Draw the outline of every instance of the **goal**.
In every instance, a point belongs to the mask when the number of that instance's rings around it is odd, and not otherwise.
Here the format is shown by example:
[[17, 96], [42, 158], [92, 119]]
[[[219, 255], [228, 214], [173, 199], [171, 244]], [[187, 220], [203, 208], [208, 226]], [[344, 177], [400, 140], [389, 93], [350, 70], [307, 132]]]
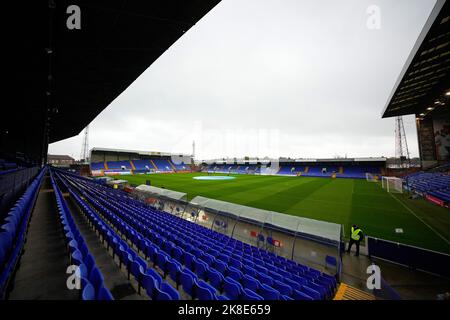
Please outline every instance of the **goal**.
[[386, 192], [397, 193], [402, 193], [403, 191], [403, 181], [401, 178], [393, 177], [389, 177], [383, 176], [382, 179], [382, 187], [388, 191]]
[[377, 182], [379, 181], [379, 177], [380, 176], [376, 175], [370, 173], [366, 173], [366, 180], [369, 182]]

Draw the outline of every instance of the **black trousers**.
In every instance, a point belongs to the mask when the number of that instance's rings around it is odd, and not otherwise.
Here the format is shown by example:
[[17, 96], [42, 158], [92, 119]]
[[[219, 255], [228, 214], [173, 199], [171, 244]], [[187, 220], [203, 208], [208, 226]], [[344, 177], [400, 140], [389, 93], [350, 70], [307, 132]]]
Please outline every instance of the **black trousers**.
[[358, 256], [359, 255], [360, 241], [356, 241], [352, 239], [350, 239], [349, 245], [347, 251], [349, 254], [351, 249], [351, 248], [354, 243], [356, 246], [356, 256]]

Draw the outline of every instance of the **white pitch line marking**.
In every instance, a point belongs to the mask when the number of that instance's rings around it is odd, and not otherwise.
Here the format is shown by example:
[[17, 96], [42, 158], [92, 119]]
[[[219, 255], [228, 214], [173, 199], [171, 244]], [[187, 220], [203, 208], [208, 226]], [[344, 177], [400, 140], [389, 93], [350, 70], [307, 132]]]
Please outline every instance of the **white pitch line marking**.
[[390, 193], [387, 193], [397, 201], [405, 208], [411, 213], [425, 225], [431, 230], [448, 244], [450, 244], [450, 241], [448, 240], [433, 228], [420, 217], [418, 215], [417, 216], [413, 210], [412, 210], [401, 201]]

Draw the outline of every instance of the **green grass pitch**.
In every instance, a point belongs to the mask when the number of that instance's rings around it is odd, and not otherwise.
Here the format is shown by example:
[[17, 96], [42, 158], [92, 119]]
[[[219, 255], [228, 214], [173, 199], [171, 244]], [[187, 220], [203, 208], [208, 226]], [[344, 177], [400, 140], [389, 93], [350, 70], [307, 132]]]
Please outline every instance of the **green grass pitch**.
[[[189, 200], [198, 195], [258, 208], [304, 217], [332, 222], [344, 225], [345, 237], [348, 237], [349, 227], [354, 223], [361, 226], [366, 235], [372, 236], [439, 251], [450, 253], [450, 213], [447, 209], [436, 206], [422, 199], [411, 200], [404, 194], [391, 194], [382, 189], [380, 184], [357, 179], [343, 179], [246, 175], [233, 175], [237, 179], [212, 181], [194, 180], [193, 176], [204, 175], [203, 173], [187, 173], [185, 174], [158, 174], [121, 176], [116, 178], [124, 179], [135, 185], [144, 184], [146, 180], [150, 180], [152, 185], [187, 193]], [[396, 233], [395, 228], [403, 228], [403, 234]]]

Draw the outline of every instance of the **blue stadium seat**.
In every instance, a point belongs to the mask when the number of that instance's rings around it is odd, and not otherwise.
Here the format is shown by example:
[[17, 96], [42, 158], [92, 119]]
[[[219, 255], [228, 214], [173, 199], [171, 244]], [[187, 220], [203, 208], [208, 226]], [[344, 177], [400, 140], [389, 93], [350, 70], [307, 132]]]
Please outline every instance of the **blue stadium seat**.
[[97, 300], [105, 300], [107, 301], [114, 300], [114, 298], [109, 290], [103, 286], [102, 286], [99, 291], [97, 296]]
[[220, 272], [213, 268], [209, 268], [207, 272], [207, 278], [209, 282], [217, 291], [221, 292], [222, 290], [223, 283], [224, 279], [224, 277]]
[[180, 283], [180, 276], [182, 268], [182, 266], [178, 261], [171, 259], [167, 262], [167, 268], [169, 276], [177, 285], [177, 290]]
[[89, 275], [89, 277], [88, 279], [93, 286], [96, 292], [99, 290], [102, 285], [103, 285], [104, 279], [102, 275], [97, 267], [94, 267]]
[[243, 276], [242, 272], [234, 267], [230, 266], [229, 265], [227, 272], [227, 276], [228, 276], [239, 282]]
[[260, 283], [257, 279], [252, 277], [252, 276], [245, 274], [242, 279], [242, 285], [250, 290], [254, 292], [257, 292], [261, 284]]
[[163, 282], [160, 287], [161, 288], [155, 288], [155, 300], [180, 300], [180, 296], [178, 292], [171, 286], [167, 283]]
[[301, 292], [302, 292], [309, 296], [313, 299], [316, 300], [321, 300], [321, 294], [317, 291], [308, 287], [309, 286], [302, 286]]
[[312, 297], [303, 292], [296, 290], [293, 291], [293, 296], [294, 300], [315, 300]]
[[244, 300], [264, 300], [264, 298], [253, 291], [245, 287], [242, 293], [241, 299]]
[[95, 265], [95, 261], [91, 254], [89, 252], [86, 257], [85, 255], [84, 262], [84, 266], [85, 264], [87, 274], [90, 274]]
[[72, 263], [76, 265], [79, 265], [83, 263], [83, 257], [80, 251], [77, 249], [72, 253], [71, 258]]
[[198, 278], [203, 279], [207, 279], [208, 266], [204, 261], [199, 258], [200, 259], [194, 259], [194, 269], [196, 274]]
[[194, 299], [195, 297], [195, 277], [190, 270], [186, 268], [181, 271], [180, 280], [183, 290]]
[[273, 288], [279, 291], [280, 293], [280, 294], [289, 296], [292, 294], [293, 288], [288, 285], [280, 281], [276, 280], [274, 280]]
[[223, 287], [223, 291], [226, 297], [227, 297], [231, 300], [238, 300], [240, 297], [241, 293], [243, 289], [240, 283], [229, 277], [225, 277]]
[[148, 296], [153, 299], [155, 292], [155, 288], [157, 285], [155, 278], [153, 278], [150, 274], [146, 273], [145, 272], [142, 276], [142, 287], [145, 289]]
[[198, 280], [196, 288], [196, 297], [200, 300], [215, 300], [216, 296], [216, 289], [204, 281], [202, 280]]
[[82, 292], [82, 300], [95, 300], [95, 288], [91, 285], [93, 284], [88, 283], [84, 288]]
[[265, 284], [261, 284], [260, 288], [259, 288], [258, 292], [264, 299], [265, 300], [279, 300], [280, 298], [280, 293], [276, 290], [269, 286]]

